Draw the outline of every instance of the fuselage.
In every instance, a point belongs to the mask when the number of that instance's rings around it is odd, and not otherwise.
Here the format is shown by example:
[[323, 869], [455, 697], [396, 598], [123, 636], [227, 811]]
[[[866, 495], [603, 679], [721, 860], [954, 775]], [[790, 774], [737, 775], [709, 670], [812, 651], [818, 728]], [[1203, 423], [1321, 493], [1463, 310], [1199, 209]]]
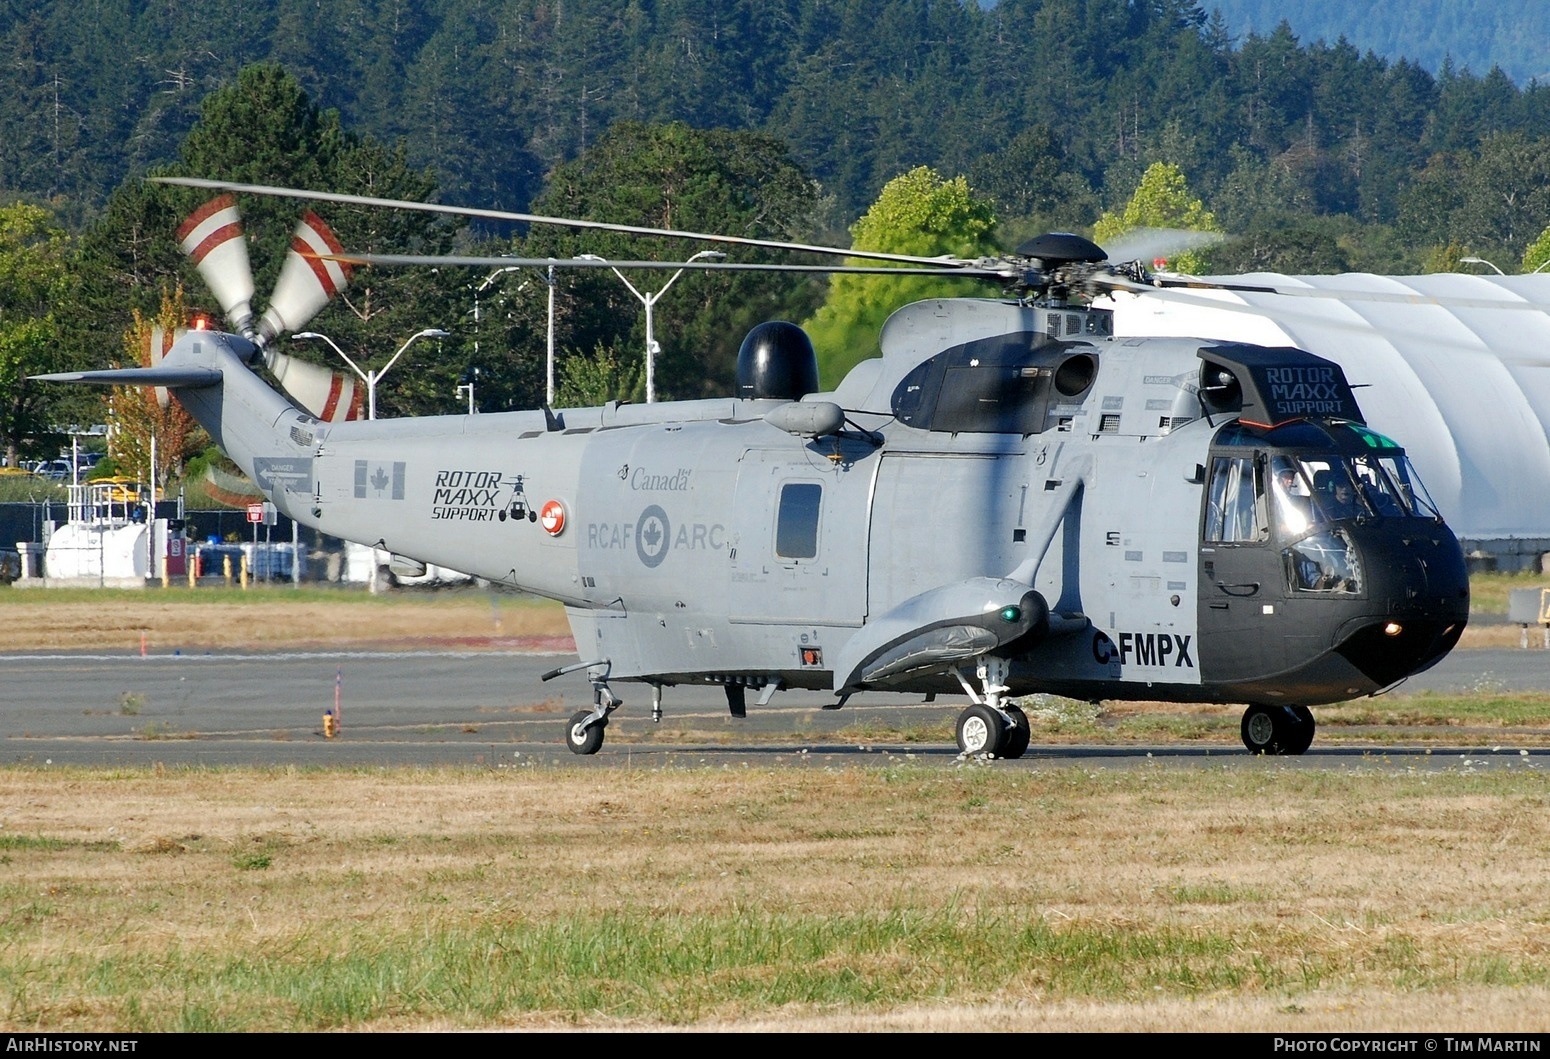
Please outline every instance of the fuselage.
[[[288, 516], [328, 533], [563, 601], [583, 660], [607, 661], [610, 678], [836, 689], [957, 690], [950, 664], [887, 661], [923, 635], [922, 658], [950, 657], [963, 622], [931, 610], [944, 586], [999, 582], [1031, 587], [1049, 614], [994, 648], [1009, 657], [1013, 693], [1047, 690], [1080, 697], [1316, 704], [1371, 693], [1437, 661], [1457, 640], [1468, 614], [1464, 557], [1397, 446], [1365, 429], [1348, 389], [1320, 379], [1327, 362], [1297, 350], [1263, 351], [1177, 339], [1112, 339], [1097, 313], [1071, 311], [1053, 336], [1049, 310], [1002, 302], [954, 301], [912, 305], [889, 322], [882, 360], [856, 370], [836, 392], [806, 397], [844, 409], [844, 425], [812, 435], [776, 413], [787, 401], [738, 399], [324, 424], [297, 409], [243, 367], [243, 340], [209, 334], [184, 339], [167, 363], [221, 367], [222, 385], [179, 392], [188, 407]], [[1351, 508], [1335, 506], [1333, 480], [1362, 493]], [[870, 644], [889, 621], [904, 631]]]

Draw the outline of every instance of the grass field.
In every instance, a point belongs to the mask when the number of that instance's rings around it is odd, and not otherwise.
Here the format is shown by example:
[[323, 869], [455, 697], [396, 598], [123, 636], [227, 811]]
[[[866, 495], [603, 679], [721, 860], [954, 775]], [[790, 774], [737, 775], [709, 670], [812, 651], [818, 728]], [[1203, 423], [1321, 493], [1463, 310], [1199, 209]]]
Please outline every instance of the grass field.
[[0, 770], [0, 1027], [6, 1030], [225, 1031], [542, 1028], [1546, 1031], [1550, 1026], [1550, 783], [1531, 759], [1466, 763], [1436, 774], [1360, 763], [1312, 772], [1248, 758], [1203, 772], [1158, 764], [1120, 770], [1065, 765], [1015, 771], [982, 764], [926, 769], [901, 760], [860, 769], [630, 770]]
[[[1157, 760], [1122, 769], [1060, 763], [1013, 769], [982, 762], [927, 768], [896, 754], [861, 768], [598, 770], [536, 765], [462, 769], [62, 769], [24, 764], [0, 767], [0, 1031], [264, 1031], [486, 1029], [1336, 1031], [1547, 1032], [1550, 1020], [1550, 784], [1540, 755], [1486, 754], [1407, 768], [1374, 754], [1315, 770], [1244, 756], [1204, 769]], [[0, 627], [12, 648], [191, 644], [442, 641], [493, 643], [566, 635], [556, 607], [481, 593], [367, 596], [288, 590], [62, 594], [0, 590]], [[1550, 702], [1484, 687], [1462, 697], [1392, 696], [1320, 709], [1320, 741], [1398, 731], [1405, 740], [1550, 743]], [[1237, 710], [1046, 701], [1033, 710], [1036, 741], [1199, 740], [1236, 744]]]
[[60, 649], [153, 650], [320, 645], [374, 645], [388, 647], [407, 642], [461, 641], [469, 645], [506, 646], [524, 637], [571, 638], [561, 605], [527, 596], [472, 588], [370, 593], [360, 588], [267, 586], [125, 590], [0, 588], [0, 650], [24, 651]]

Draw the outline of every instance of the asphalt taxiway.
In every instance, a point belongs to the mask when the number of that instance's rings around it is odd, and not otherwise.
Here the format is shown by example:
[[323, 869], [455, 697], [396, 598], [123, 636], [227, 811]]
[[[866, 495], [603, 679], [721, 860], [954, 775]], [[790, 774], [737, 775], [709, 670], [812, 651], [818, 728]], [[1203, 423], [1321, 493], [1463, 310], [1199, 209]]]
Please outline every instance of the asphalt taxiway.
[[[928, 724], [956, 716], [963, 704], [957, 697], [924, 704], [915, 696], [862, 694], [838, 711], [823, 709], [833, 695], [785, 691], [761, 708], [750, 694], [747, 719], [730, 718], [719, 687], [684, 686], [664, 690], [664, 720], [654, 725], [648, 688], [616, 684], [627, 704], [614, 715], [602, 753], [584, 759], [569, 753], [560, 741], [565, 718], [590, 704], [590, 688], [580, 672], [542, 683], [541, 674], [575, 660], [574, 656], [492, 651], [328, 651], [113, 654], [0, 654], [0, 762], [99, 765], [469, 765], [507, 767], [558, 764], [606, 767], [742, 762], [804, 764], [910, 758], [925, 762], [955, 763], [957, 749], [949, 743], [870, 744], [863, 735], [870, 722]], [[1432, 670], [1409, 679], [1404, 691], [1550, 690], [1550, 651], [1532, 650], [1456, 651]], [[1520, 750], [1506, 742], [1488, 755], [1478, 748], [1319, 746], [1295, 761], [1306, 765], [1381, 757], [1437, 765], [1465, 757], [1550, 763], [1550, 750]], [[1022, 762], [1086, 759], [1120, 764], [1150, 760], [1231, 762], [1253, 760], [1237, 746], [1076, 747], [1035, 745]], [[322, 716], [339, 703], [340, 735], [325, 739]]]

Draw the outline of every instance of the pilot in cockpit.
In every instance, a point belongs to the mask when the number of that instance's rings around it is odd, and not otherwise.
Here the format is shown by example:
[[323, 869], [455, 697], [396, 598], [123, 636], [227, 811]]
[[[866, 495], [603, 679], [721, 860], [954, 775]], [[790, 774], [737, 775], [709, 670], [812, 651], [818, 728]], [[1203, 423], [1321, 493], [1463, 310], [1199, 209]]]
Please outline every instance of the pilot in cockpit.
[[1291, 537], [1297, 535], [1308, 529], [1313, 519], [1310, 498], [1303, 492], [1295, 461], [1288, 457], [1276, 457], [1272, 464], [1276, 505], [1278, 516], [1283, 532]]
[[1319, 496], [1319, 502], [1327, 517], [1331, 520], [1353, 518], [1362, 513], [1348, 475], [1342, 470], [1319, 471], [1315, 477], [1315, 489]]

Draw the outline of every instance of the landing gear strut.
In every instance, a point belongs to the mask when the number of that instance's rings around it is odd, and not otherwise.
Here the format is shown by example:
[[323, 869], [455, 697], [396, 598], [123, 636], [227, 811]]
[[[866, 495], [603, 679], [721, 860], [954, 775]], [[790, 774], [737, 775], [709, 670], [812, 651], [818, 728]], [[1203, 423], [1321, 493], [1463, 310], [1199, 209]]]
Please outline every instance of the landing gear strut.
[[1301, 706], [1275, 706], [1251, 705], [1245, 710], [1241, 724], [1241, 736], [1244, 744], [1251, 753], [1270, 755], [1301, 755], [1309, 749], [1314, 737], [1316, 726], [1310, 710]]
[[[584, 668], [590, 669], [601, 668], [601, 675], [589, 676], [593, 689], [594, 707], [590, 710], [581, 710], [572, 715], [567, 725], [565, 736], [566, 745], [574, 754], [587, 755], [596, 754], [603, 744], [609, 714], [624, 703], [612, 691], [607, 682], [607, 663], [589, 663], [583, 662], [555, 670], [543, 675], [541, 679], [546, 681], [560, 675]], [[660, 717], [660, 697], [654, 699], [655, 717]]]
[[1024, 755], [1030, 743], [1031, 729], [1027, 716], [1019, 706], [1002, 701], [1002, 694], [1009, 689], [1006, 682], [1010, 667], [1006, 659], [994, 656], [984, 656], [977, 664], [977, 674], [983, 689], [983, 697], [978, 694], [964, 675], [955, 668], [954, 673], [973, 703], [960, 714], [956, 728], [956, 739], [961, 755], [1015, 759]]

